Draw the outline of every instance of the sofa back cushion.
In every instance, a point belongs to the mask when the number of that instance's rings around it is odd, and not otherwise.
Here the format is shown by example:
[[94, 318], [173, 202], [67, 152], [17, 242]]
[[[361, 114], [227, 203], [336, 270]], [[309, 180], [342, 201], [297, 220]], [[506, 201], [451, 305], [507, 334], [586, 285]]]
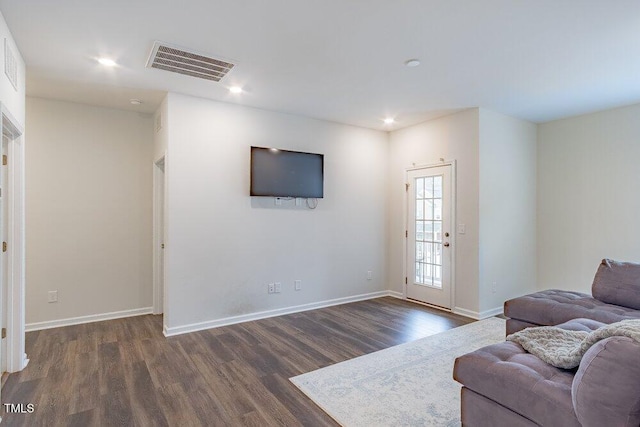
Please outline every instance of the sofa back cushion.
[[592, 287], [592, 291], [593, 297], [606, 303], [618, 305], [635, 309], [640, 309], [640, 264], [627, 262], [621, 262], [608, 259], [603, 259], [596, 273]]

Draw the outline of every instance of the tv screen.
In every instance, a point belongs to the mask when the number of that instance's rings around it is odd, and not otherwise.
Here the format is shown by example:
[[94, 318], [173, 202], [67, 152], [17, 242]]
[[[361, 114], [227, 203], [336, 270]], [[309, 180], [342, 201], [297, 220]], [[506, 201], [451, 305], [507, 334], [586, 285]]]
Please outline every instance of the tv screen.
[[317, 198], [323, 198], [323, 171], [324, 155], [283, 150], [273, 148], [251, 147], [251, 173], [250, 196]]

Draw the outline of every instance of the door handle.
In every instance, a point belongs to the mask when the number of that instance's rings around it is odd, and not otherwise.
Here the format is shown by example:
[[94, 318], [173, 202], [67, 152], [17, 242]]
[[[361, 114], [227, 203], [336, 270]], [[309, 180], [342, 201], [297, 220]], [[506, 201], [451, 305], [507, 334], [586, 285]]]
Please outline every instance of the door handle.
[[448, 242], [446, 242], [442, 245], [445, 247], [449, 247], [450, 245], [450, 243]]

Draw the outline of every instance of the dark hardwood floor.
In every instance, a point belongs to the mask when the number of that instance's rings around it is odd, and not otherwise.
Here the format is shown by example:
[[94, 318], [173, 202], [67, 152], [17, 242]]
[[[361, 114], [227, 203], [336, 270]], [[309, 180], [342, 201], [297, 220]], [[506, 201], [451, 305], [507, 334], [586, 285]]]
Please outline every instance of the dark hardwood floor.
[[169, 426], [284, 425], [332, 426], [336, 423], [293, 385], [288, 378], [339, 362], [469, 323], [469, 319], [388, 297], [234, 325], [167, 338], [162, 335], [162, 317], [150, 315], [33, 332], [27, 334], [26, 350], [31, 362], [24, 371], [9, 376], [2, 390], [2, 403], [35, 403], [35, 410], [28, 415], [3, 412], [2, 426], [49, 426]]

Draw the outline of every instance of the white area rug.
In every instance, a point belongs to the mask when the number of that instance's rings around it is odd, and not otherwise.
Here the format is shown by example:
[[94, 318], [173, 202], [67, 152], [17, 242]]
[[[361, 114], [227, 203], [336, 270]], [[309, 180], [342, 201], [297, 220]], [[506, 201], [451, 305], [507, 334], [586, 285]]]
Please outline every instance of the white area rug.
[[290, 380], [327, 413], [343, 426], [460, 426], [460, 385], [451, 378], [455, 358], [479, 348], [505, 340], [505, 320], [496, 318], [489, 318], [415, 341], [386, 349], [291, 378]]

